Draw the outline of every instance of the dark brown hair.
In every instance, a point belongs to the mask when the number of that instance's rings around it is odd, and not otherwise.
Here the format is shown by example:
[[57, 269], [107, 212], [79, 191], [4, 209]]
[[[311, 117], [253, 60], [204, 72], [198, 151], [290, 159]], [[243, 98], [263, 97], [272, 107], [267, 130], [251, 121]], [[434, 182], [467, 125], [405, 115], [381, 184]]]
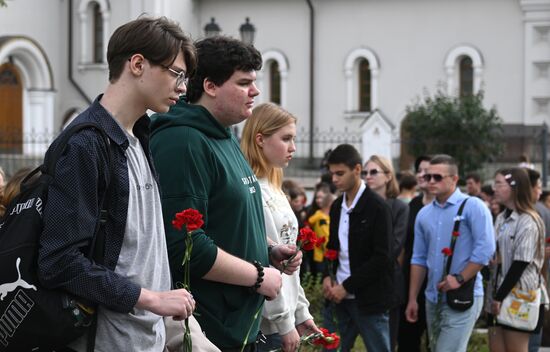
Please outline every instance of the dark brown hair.
[[496, 174], [502, 175], [511, 188], [511, 195], [515, 208], [518, 213], [527, 213], [531, 214], [536, 213], [534, 206], [534, 202], [532, 194], [531, 185], [527, 172], [523, 168], [515, 167], [510, 168], [504, 168], [497, 170]]
[[142, 54], [152, 65], [160, 65], [169, 66], [174, 62], [180, 51], [182, 51], [187, 69], [187, 75], [190, 76], [195, 71], [196, 65], [196, 51], [191, 39], [182, 31], [178, 24], [164, 17], [155, 18], [141, 17], [117, 28], [110, 38], [107, 53], [107, 58], [109, 69], [109, 81], [112, 83], [116, 81], [122, 73], [126, 61], [134, 54]]
[[196, 74], [190, 80], [187, 90], [187, 95], [189, 103], [196, 103], [201, 97], [204, 91], [203, 83], [206, 78], [211, 81], [218, 87], [222, 85], [232, 76], [235, 71], [240, 71], [247, 72], [260, 70], [262, 66], [262, 57], [258, 50], [251, 45], [236, 39], [224, 36], [215, 36], [200, 40], [195, 43], [198, 55], [198, 64]]

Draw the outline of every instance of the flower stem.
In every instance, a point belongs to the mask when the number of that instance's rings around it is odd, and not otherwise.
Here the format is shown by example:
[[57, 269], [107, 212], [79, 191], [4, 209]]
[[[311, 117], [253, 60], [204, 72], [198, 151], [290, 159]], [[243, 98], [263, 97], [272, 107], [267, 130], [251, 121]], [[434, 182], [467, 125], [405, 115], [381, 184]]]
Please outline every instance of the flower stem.
[[253, 318], [252, 322], [250, 326], [243, 342], [242, 348], [241, 348], [240, 352], [243, 352], [247, 343], [249, 337], [254, 324], [257, 319], [260, 312], [262, 310], [263, 304], [261, 304], [255, 314]]

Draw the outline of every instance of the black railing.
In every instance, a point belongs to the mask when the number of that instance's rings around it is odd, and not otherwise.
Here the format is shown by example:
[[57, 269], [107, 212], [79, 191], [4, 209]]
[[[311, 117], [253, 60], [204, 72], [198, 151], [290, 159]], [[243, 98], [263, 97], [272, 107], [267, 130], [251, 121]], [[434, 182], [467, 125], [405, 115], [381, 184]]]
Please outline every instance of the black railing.
[[[322, 171], [322, 162], [326, 153], [340, 144], [346, 143], [355, 146], [361, 153], [362, 149], [362, 134], [361, 130], [351, 131], [346, 129], [338, 131], [332, 128], [322, 131], [316, 129], [312, 134], [304, 129], [298, 130], [296, 138], [296, 152], [289, 166], [285, 171], [285, 176], [296, 178], [316, 178], [320, 176]], [[50, 144], [58, 133], [31, 132], [23, 134], [20, 130], [6, 130], [0, 132], [0, 165], [8, 176], [23, 167], [33, 167], [39, 165], [43, 160], [44, 154]], [[550, 144], [550, 138], [543, 139], [541, 133], [545, 131], [542, 127], [535, 130], [536, 134], [532, 138], [503, 137], [506, 146], [504, 154], [497, 158], [491, 163], [485, 165], [480, 173], [491, 177], [497, 167], [517, 164], [517, 159], [520, 154], [526, 153], [540, 170], [543, 166], [543, 157], [549, 158]], [[396, 150], [400, 144], [404, 143], [403, 149], [407, 151], [407, 144], [412, 142], [395, 139], [392, 143], [392, 150]], [[309, 158], [309, 150], [310, 142], [313, 147], [314, 158]], [[399, 165], [398, 160], [394, 160], [395, 165]], [[546, 167], [550, 168], [547, 161]]]

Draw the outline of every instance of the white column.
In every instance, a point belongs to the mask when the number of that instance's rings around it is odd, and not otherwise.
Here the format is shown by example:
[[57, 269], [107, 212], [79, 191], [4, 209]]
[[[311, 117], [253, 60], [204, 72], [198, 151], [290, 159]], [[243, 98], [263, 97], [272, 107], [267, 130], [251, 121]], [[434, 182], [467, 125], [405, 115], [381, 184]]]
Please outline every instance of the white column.
[[55, 92], [51, 91], [46, 91], [36, 90], [30, 91], [26, 90], [24, 93], [24, 108], [23, 131], [25, 141], [23, 151], [25, 155], [43, 155], [46, 151], [53, 138], [54, 132], [54, 114]]
[[474, 83], [473, 90], [474, 94], [477, 94], [481, 88], [482, 76], [482, 68], [478, 66], [474, 66], [474, 80], [473, 85]]
[[80, 21], [80, 43], [79, 43], [81, 51], [80, 59], [80, 63], [86, 63], [90, 62], [88, 53], [89, 39], [87, 38], [88, 24], [87, 25], [88, 19], [85, 12], [81, 12], [79, 13]]
[[347, 112], [350, 112], [358, 109], [354, 109], [353, 103], [354, 101], [353, 96], [354, 98], [353, 81], [353, 70], [351, 69], [346, 69], [345, 72], [347, 91], [347, 95], [346, 108]]
[[281, 86], [281, 107], [286, 108], [287, 102], [287, 78], [288, 74], [287, 71], [282, 71], [280, 72]]
[[447, 81], [447, 95], [451, 96], [452, 94], [453, 96], [454, 84], [454, 79], [455, 71], [454, 67], [449, 67], [446, 69]]
[[267, 94], [265, 90], [265, 76], [264, 69], [263, 69], [259, 71], [256, 71], [256, 86], [260, 92], [258, 96], [258, 103], [263, 103], [268, 101], [269, 100], [267, 96]]
[[103, 29], [103, 57], [102, 62], [107, 63], [107, 55], [108, 43], [111, 35], [109, 23], [110, 23], [110, 14], [106, 8], [102, 13]]
[[378, 102], [378, 82], [379, 70], [377, 69], [371, 69], [371, 111], [372, 111], [379, 107]]

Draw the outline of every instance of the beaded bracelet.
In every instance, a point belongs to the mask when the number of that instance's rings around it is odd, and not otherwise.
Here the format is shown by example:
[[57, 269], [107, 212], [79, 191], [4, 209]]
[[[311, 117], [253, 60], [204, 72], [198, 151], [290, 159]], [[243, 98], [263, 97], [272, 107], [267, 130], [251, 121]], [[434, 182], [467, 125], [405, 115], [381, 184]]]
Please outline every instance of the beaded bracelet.
[[260, 288], [261, 284], [262, 283], [264, 279], [263, 280], [264, 273], [264, 269], [260, 262], [254, 260], [252, 263], [255, 267], [257, 269], [258, 275], [255, 284], [249, 288], [253, 291], [257, 291], [258, 288]]

